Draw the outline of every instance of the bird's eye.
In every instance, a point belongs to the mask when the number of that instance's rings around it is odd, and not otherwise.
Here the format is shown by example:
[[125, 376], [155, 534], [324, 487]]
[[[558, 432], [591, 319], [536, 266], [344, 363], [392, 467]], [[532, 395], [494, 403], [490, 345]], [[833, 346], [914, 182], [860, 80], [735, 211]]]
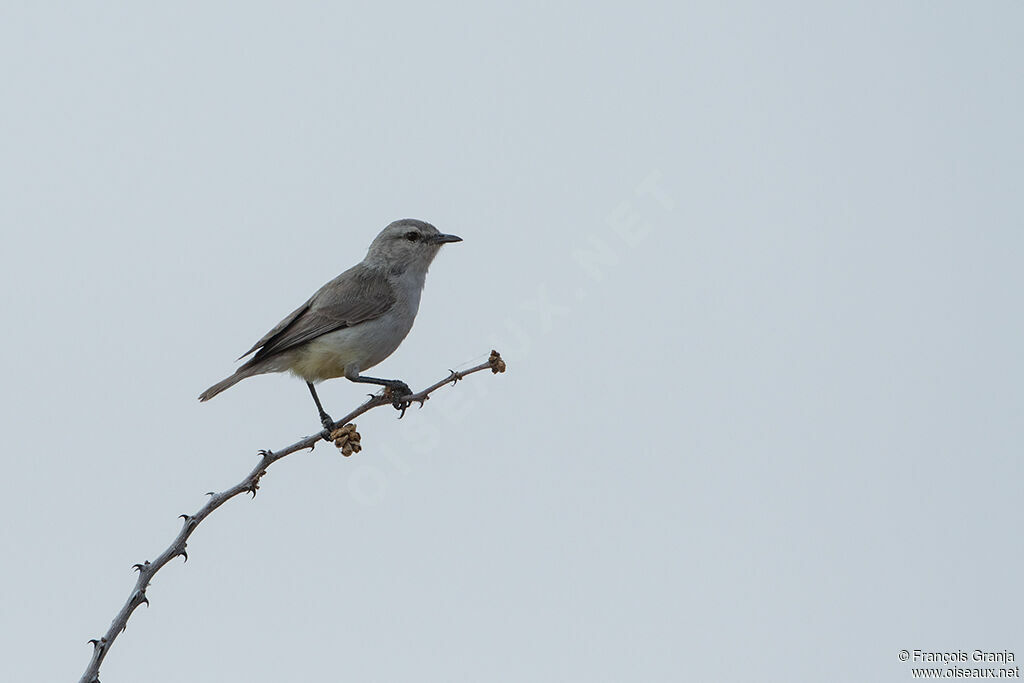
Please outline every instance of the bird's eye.
[[415, 231], [410, 231], [405, 234], [405, 238], [410, 241], [415, 241], [419, 239], [419, 233]]

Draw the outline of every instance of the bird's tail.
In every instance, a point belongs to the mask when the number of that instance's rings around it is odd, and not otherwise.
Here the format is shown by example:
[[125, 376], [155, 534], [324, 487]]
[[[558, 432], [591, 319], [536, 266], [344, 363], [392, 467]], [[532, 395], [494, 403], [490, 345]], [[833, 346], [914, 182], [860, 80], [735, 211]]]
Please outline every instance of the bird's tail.
[[205, 390], [199, 397], [199, 401], [204, 402], [208, 400], [242, 380], [248, 377], [256, 374], [260, 374], [260, 370], [249, 363], [238, 368], [235, 373]]

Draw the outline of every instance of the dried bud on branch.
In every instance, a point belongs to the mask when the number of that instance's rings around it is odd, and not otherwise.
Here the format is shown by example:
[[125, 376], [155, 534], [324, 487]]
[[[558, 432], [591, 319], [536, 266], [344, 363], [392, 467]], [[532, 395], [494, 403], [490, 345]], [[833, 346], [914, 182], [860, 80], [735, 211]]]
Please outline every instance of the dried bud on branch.
[[504, 373], [506, 369], [506, 365], [504, 361], [496, 350], [492, 350], [488, 362], [493, 374]]
[[361, 451], [361, 436], [356, 430], [356, 425], [353, 423], [349, 423], [332, 431], [329, 438], [334, 442], [335, 446], [341, 451], [343, 456], [347, 457], [354, 453]]

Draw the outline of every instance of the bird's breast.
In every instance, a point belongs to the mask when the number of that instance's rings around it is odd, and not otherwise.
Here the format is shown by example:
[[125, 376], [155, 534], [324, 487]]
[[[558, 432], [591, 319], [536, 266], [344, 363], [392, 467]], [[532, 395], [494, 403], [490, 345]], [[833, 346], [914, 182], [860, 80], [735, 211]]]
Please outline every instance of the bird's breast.
[[308, 342], [293, 351], [289, 369], [295, 374], [310, 382], [345, 376], [348, 368], [353, 365], [360, 373], [378, 364], [394, 352], [410, 332], [416, 311], [403, 310], [397, 306], [379, 318], [328, 333]]

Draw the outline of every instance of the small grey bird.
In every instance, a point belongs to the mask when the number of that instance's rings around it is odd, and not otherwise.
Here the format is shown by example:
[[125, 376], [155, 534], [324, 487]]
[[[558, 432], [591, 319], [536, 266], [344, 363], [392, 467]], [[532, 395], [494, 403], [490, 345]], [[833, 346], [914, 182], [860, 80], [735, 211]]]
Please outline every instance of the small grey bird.
[[396, 398], [395, 407], [401, 407], [400, 396], [412, 393], [403, 381], [368, 377], [360, 373], [381, 362], [394, 352], [410, 331], [416, 316], [428, 268], [443, 244], [462, 241], [460, 237], [441, 233], [432, 225], [421, 220], [403, 219], [391, 223], [374, 239], [364, 260], [321, 287], [311, 298], [281, 321], [238, 360], [255, 352], [253, 357], [238, 368], [234, 374], [209, 388], [199, 396], [199, 401], [206, 401], [245, 378], [265, 373], [289, 371], [305, 380], [317, 407], [321, 423], [327, 428], [334, 422], [324, 410], [314, 387], [315, 382], [342, 376], [354, 382], [377, 384], [390, 388]]

